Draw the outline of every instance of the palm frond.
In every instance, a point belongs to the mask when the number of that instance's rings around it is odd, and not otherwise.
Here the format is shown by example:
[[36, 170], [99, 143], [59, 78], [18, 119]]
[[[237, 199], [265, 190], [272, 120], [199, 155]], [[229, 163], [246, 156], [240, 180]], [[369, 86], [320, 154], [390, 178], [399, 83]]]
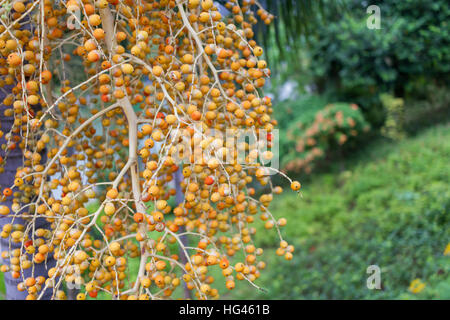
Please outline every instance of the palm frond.
[[[285, 60], [291, 55], [296, 55], [301, 47], [302, 41], [308, 41], [308, 36], [312, 35], [319, 24], [327, 22], [325, 18], [331, 14], [345, 11], [345, 0], [259, 0], [259, 3], [270, 13], [275, 16], [274, 23], [268, 26], [261, 22], [255, 26], [255, 31], [258, 42], [263, 44], [264, 48], [270, 48], [276, 57], [265, 54], [268, 60], [280, 60], [278, 58]], [[228, 1], [226, 0], [216, 1], [223, 5]]]
[[[337, 13], [345, 10], [344, 0], [262, 0], [261, 3], [270, 12], [275, 16], [273, 27], [273, 35], [276, 39], [276, 45], [281, 55], [284, 55], [288, 49], [296, 52], [302, 39], [306, 39], [313, 34], [319, 24], [326, 23], [326, 17], [333, 12]], [[261, 41], [268, 40], [267, 36], [271, 31], [263, 27], [260, 34], [257, 35]]]

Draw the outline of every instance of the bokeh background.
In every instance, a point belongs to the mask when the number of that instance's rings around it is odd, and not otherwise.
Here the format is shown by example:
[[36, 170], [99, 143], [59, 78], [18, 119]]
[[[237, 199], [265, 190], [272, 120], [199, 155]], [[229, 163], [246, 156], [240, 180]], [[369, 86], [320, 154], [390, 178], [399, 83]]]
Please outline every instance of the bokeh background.
[[[390, 0], [370, 2], [353, 0], [283, 1], [262, 1], [277, 17], [277, 23], [268, 29], [260, 25], [259, 37], [265, 46], [273, 77], [266, 90], [274, 100], [274, 112], [280, 128], [280, 158], [282, 170], [302, 182], [302, 193], [286, 192], [274, 199], [271, 210], [275, 217], [285, 217], [289, 221], [283, 231], [285, 239], [296, 247], [293, 261], [286, 261], [275, 253], [278, 243], [276, 232], [265, 232], [261, 220], [255, 243], [264, 248], [267, 266], [257, 283], [266, 290], [261, 292], [245, 282], [239, 283], [233, 291], [222, 290], [223, 299], [450, 299], [450, 93], [449, 89], [450, 53], [450, 8], [447, 0]], [[372, 290], [367, 287], [367, 267], [377, 265], [381, 271], [381, 288]], [[366, 9], [372, 4], [377, 5], [380, 13], [380, 29], [369, 29], [367, 23], [372, 16]], [[281, 178], [274, 178], [275, 182], [289, 188]], [[0, 278], [0, 299], [5, 289]]]

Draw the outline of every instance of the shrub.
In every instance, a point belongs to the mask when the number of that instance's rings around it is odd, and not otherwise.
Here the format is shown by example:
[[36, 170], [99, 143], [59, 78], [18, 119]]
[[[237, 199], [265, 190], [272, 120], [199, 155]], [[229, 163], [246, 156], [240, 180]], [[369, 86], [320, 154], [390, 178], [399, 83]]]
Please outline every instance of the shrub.
[[283, 157], [283, 166], [288, 171], [301, 172], [310, 173], [318, 161], [322, 160], [331, 154], [339, 152], [345, 146], [354, 144], [362, 133], [369, 131], [369, 125], [364, 119], [359, 107], [355, 104], [340, 103], [328, 104], [321, 110], [315, 112], [314, 117], [303, 116], [300, 121], [294, 122], [289, 128], [287, 134], [287, 138], [292, 147], [289, 150]]

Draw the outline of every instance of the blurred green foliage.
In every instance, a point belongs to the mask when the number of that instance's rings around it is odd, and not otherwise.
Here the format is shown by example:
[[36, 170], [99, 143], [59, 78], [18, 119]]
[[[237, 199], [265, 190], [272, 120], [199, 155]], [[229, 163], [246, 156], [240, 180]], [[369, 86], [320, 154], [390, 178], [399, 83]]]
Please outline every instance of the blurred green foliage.
[[423, 128], [450, 120], [450, 91], [448, 86], [438, 86], [431, 84], [426, 84], [417, 89], [417, 92], [421, 92], [421, 96], [414, 99], [409, 98], [405, 99], [405, 118], [404, 127], [407, 133], [412, 134], [419, 132]]
[[[365, 11], [369, 4], [354, 0], [344, 1], [346, 9], [338, 14], [333, 10], [326, 10], [327, 5], [324, 6], [326, 23], [321, 24], [303, 43], [308, 57], [304, 72], [307, 80], [312, 79], [319, 93], [332, 93], [334, 101], [343, 101], [354, 102], [361, 106], [368, 121], [377, 128], [384, 124], [385, 113], [380, 100], [380, 93], [390, 93], [399, 98], [416, 97], [418, 86], [423, 86], [427, 83], [448, 84], [450, 67], [450, 28], [448, 24], [450, 17], [450, 5], [448, 1], [408, 0], [401, 1], [391, 0], [378, 1], [381, 14], [381, 29], [368, 29], [367, 20], [369, 16]], [[303, 61], [297, 65], [304, 65]]]
[[404, 126], [404, 99], [395, 97], [389, 94], [381, 94], [380, 97], [382, 104], [386, 111], [386, 118], [385, 125], [381, 128], [381, 132], [384, 136], [392, 139], [397, 140], [403, 139], [405, 135]]
[[[321, 15], [326, 22], [317, 25], [312, 32], [298, 37], [297, 44], [302, 48], [300, 52], [292, 50], [297, 57], [277, 66], [272, 84], [275, 95], [275, 115], [281, 130], [280, 152], [282, 166], [290, 171], [308, 172], [319, 163], [326, 164], [350, 155], [362, 145], [367, 143], [375, 136], [381, 134], [392, 139], [403, 139], [407, 134], [419, 132], [423, 128], [450, 119], [450, 92], [448, 88], [450, 69], [450, 28], [448, 23], [450, 16], [450, 4], [446, 1], [407, 0], [403, 1], [385, 0], [375, 4], [380, 7], [381, 29], [369, 29], [367, 23], [370, 15], [367, 11], [368, 3], [355, 0], [343, 0], [339, 10], [326, 5], [334, 0], [325, 0]], [[342, 145], [335, 142], [350, 136], [348, 132], [328, 132], [320, 129], [321, 144], [303, 148], [307, 139], [306, 132], [312, 129], [322, 109], [337, 101], [347, 102], [347, 106], [354, 103], [360, 108], [357, 115], [350, 115], [356, 120], [358, 129], [368, 123], [373, 130], [367, 135], [357, 135]], [[296, 90], [287, 101], [278, 101], [286, 87], [286, 81], [297, 84]], [[283, 61], [276, 46], [269, 47], [269, 54]], [[288, 25], [281, 24], [280, 30], [290, 29]]]
[[[316, 175], [310, 183], [305, 183], [301, 196], [288, 193], [273, 203], [271, 210], [275, 217], [285, 216], [289, 222], [283, 233], [287, 241], [295, 245], [296, 249], [293, 260], [288, 262], [275, 255], [276, 234], [268, 233], [256, 240], [256, 245], [263, 247], [268, 261], [267, 269], [256, 283], [269, 290], [267, 294], [257, 291], [249, 285], [238, 288], [226, 298], [297, 299], [412, 299], [419, 298], [448, 299], [450, 295], [450, 257], [442, 255], [450, 237], [450, 173], [448, 161], [450, 154], [450, 124], [430, 129], [416, 137], [398, 142], [382, 139], [361, 150], [355, 158], [346, 161], [346, 170], [335, 169], [328, 173]], [[368, 290], [365, 282], [369, 276], [366, 272], [369, 265], [378, 265], [381, 269], [382, 290]], [[409, 293], [408, 289], [412, 281], [417, 278], [422, 279], [426, 288], [418, 294]]]

